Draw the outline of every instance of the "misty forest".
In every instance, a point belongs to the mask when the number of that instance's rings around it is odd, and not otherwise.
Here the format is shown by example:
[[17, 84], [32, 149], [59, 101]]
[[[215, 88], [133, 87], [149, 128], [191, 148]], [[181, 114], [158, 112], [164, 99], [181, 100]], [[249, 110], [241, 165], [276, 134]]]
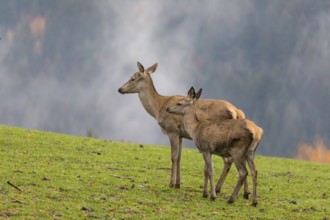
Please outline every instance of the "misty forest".
[[[94, 1], [62, 0], [56, 1], [46, 0], [12, 1], [0, 0], [0, 124], [77, 135], [88, 135], [109, 140], [170, 146], [169, 142], [153, 118], [145, 112], [136, 94], [122, 95], [116, 91], [137, 69], [137, 60], [147, 67], [157, 62], [159, 67], [152, 75], [157, 92], [162, 95], [185, 95], [190, 87], [203, 88], [202, 98], [227, 100], [245, 112], [246, 117], [254, 121], [264, 129], [264, 137], [256, 154], [272, 156], [309, 158], [327, 155], [330, 162], [330, 113], [330, 1], [289, 0], [267, 1], [258, 0], [210, 1], [184, 0], [180, 1], [124, 0], [104, 0]], [[185, 141], [185, 147], [194, 147], [192, 142]]]

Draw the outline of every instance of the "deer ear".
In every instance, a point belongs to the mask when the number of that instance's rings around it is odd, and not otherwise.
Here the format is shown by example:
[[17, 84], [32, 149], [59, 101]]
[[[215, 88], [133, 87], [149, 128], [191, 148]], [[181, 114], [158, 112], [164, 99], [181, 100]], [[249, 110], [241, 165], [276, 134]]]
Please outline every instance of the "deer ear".
[[137, 62], [137, 65], [140, 73], [144, 73], [144, 69], [143, 65], [139, 62]]
[[200, 88], [196, 94], [195, 97], [196, 100], [200, 98], [202, 92], [202, 88]]
[[187, 95], [188, 99], [194, 99], [195, 97], [195, 91], [194, 87], [191, 87], [189, 90]]
[[157, 67], [158, 67], [158, 63], [155, 63], [155, 64], [147, 68], [146, 72], [150, 74], [156, 71]]

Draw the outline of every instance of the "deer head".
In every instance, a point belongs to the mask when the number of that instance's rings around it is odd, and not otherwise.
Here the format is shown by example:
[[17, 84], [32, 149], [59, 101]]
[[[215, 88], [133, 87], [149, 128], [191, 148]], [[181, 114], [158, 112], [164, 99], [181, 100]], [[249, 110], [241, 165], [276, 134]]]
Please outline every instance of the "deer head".
[[155, 71], [157, 68], [158, 64], [156, 63], [148, 68], [146, 70], [141, 63], [137, 62], [137, 66], [139, 71], [133, 74], [131, 78], [121, 87], [119, 88], [118, 92], [122, 93], [120, 94], [131, 93], [138, 93], [145, 88], [151, 83], [152, 85], [152, 80], [150, 76], [151, 73], [155, 72]]
[[191, 87], [190, 90], [189, 90], [186, 98], [180, 101], [174, 105], [170, 107], [169, 107], [165, 110], [170, 113], [180, 115], [184, 115], [194, 103], [196, 100], [200, 98], [202, 91], [200, 88], [196, 94], [194, 87]]

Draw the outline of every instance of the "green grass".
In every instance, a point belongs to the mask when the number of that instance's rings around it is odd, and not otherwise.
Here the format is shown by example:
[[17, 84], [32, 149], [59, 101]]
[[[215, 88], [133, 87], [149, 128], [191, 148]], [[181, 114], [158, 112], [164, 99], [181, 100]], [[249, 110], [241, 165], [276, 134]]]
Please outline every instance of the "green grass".
[[[173, 189], [168, 187], [170, 172], [170, 151], [168, 147], [151, 146], [116, 142], [15, 128], [0, 125], [0, 219], [190, 219], [330, 219], [330, 166], [294, 160], [257, 156], [256, 161], [259, 172], [258, 191], [259, 203], [257, 207], [251, 206], [251, 202], [242, 198], [242, 189], [239, 197], [233, 205], [225, 203], [232, 192], [237, 179], [237, 170], [233, 167], [226, 180], [222, 192], [213, 203], [208, 199], [202, 198], [203, 172], [203, 160], [201, 154], [193, 149], [184, 148], [182, 159], [182, 175], [183, 183], [180, 189]], [[214, 156], [215, 175], [218, 179], [223, 164], [221, 158]], [[18, 187], [21, 191], [8, 184], [8, 181]], [[250, 175], [249, 178], [250, 187], [252, 186]]]

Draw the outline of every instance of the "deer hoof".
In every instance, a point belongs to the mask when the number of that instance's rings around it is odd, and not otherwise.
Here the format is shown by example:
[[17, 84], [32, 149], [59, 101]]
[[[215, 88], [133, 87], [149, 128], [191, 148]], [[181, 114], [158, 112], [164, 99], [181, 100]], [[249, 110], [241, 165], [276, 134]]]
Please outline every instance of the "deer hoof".
[[257, 201], [253, 201], [252, 204], [252, 206], [256, 207], [258, 203]]
[[204, 194], [203, 192], [203, 198], [207, 198], [208, 196], [208, 194]]
[[176, 183], [174, 187], [176, 188], [180, 188], [180, 183], [177, 183], [177, 185]]
[[214, 201], [216, 198], [216, 196], [211, 196], [210, 200], [211, 198], [211, 201]]
[[232, 204], [234, 201], [234, 199], [230, 198], [227, 202], [228, 204]]
[[248, 192], [244, 192], [244, 196], [243, 194], [244, 199], [249, 199], [249, 195], [252, 193]]

